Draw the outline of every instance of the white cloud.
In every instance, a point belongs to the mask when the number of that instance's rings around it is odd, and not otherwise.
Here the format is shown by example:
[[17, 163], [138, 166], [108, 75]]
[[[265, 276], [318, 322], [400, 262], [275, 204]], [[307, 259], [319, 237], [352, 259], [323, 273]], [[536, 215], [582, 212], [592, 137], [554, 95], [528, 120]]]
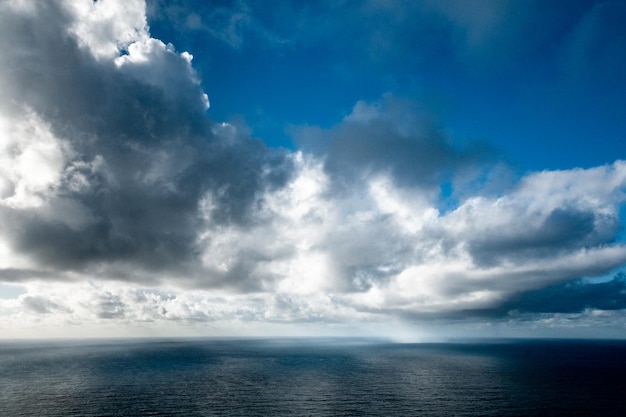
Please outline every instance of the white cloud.
[[99, 1], [85, 0], [62, 2], [63, 7], [70, 12], [73, 20], [69, 27], [69, 31], [75, 36], [81, 45], [87, 48], [97, 59], [114, 59], [124, 50], [132, 48], [134, 44], [148, 40], [149, 36], [145, 11], [145, 0], [103, 0]]
[[40, 205], [46, 197], [50, 189], [54, 187], [60, 179], [67, 154], [71, 152], [68, 144], [56, 137], [50, 130], [49, 125], [34, 113], [26, 110], [22, 118], [14, 118], [10, 120], [0, 117], [0, 134], [3, 139], [0, 145], [0, 204], [8, 206], [25, 208]]
[[[16, 2], [9, 3], [14, 20], [0, 15], [0, 23], [35, 23], [47, 45], [36, 43], [16, 24], [0, 31], [14, 31], [15, 48], [7, 48], [7, 36], [0, 37], [9, 57], [8, 69], [0, 67], [0, 82], [9, 97], [0, 110], [0, 281], [19, 283], [26, 291], [0, 302], [3, 329], [112, 326], [158, 328], [216, 322], [223, 326], [270, 323], [376, 323], [401, 317], [459, 317], [475, 310], [495, 313], [511, 296], [587, 275], [601, 275], [626, 263], [626, 246], [614, 242], [620, 229], [619, 210], [625, 199], [626, 161], [595, 168], [529, 173], [511, 188], [492, 194], [472, 184], [476, 172], [490, 163], [483, 150], [457, 148], [416, 116], [407, 103], [386, 95], [380, 103], [357, 102], [351, 114], [329, 130], [312, 129], [322, 144], [315, 153], [270, 149], [250, 138], [244, 127], [210, 122], [204, 113], [206, 102], [189, 54], [150, 36], [145, 24], [144, 2], [52, 2], [26, 10]], [[440, 180], [450, 181], [461, 201], [446, 211], [440, 210]], [[22, 49], [41, 61], [21, 61], [13, 51]], [[67, 43], [66, 32], [77, 42]]]
[[[177, 53], [171, 44], [166, 45], [162, 41], [152, 38], [146, 38], [131, 43], [127, 48], [127, 54], [116, 57], [114, 61], [118, 68], [152, 85], [163, 88], [175, 101], [188, 100], [186, 96], [179, 97], [183, 94], [196, 95], [196, 88], [200, 83], [197, 74], [191, 65], [193, 56], [187, 52]], [[201, 99], [206, 110], [210, 107], [207, 94], [202, 94]], [[187, 73], [187, 77], [182, 76]]]

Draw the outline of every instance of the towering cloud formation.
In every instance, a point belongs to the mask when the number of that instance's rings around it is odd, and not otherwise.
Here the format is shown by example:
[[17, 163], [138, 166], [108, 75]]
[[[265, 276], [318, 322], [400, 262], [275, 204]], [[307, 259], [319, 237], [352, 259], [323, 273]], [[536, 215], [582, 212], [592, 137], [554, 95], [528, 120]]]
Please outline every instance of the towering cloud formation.
[[[291, 130], [302, 150], [277, 150], [249, 137], [241, 126], [213, 122], [205, 115], [209, 104], [189, 54], [150, 36], [143, 1], [99, 0], [30, 2], [7, 0], [0, 3], [0, 89], [4, 98], [0, 104], [0, 281], [22, 287], [24, 294], [0, 302], [0, 311], [9, 327], [45, 324], [75, 324], [168, 322], [344, 322], [383, 321], [393, 317], [448, 318], [496, 316], [515, 310], [539, 311], [522, 295], [530, 291], [550, 294], [570, 280], [589, 275], [601, 275], [626, 262], [626, 246], [616, 242], [626, 182], [626, 162], [596, 168], [530, 173], [510, 188], [497, 177], [506, 168], [496, 161], [496, 153], [486, 145], [458, 147], [418, 117], [409, 103], [389, 95], [376, 103], [357, 102], [352, 112], [332, 128], [296, 127]], [[587, 308], [621, 309], [624, 303], [605, 304], [590, 296]], [[564, 291], [582, 297], [591, 292], [578, 288]]]
[[4, 157], [2, 221], [4, 236], [15, 251], [32, 259], [34, 270], [46, 265], [61, 272], [96, 268], [100, 271], [115, 269], [115, 265], [129, 263], [135, 267], [158, 269], [193, 261], [198, 231], [205, 222], [198, 212], [199, 201], [208, 193], [220, 190], [213, 200], [215, 221], [245, 223], [250, 208], [265, 189], [282, 185], [289, 176], [289, 163], [286, 157], [237, 134], [235, 129], [211, 123], [204, 114], [208, 102], [191, 65], [191, 56], [148, 36], [142, 3], [107, 2], [55, 2], [26, 6], [19, 3], [3, 3], [2, 18], [7, 64], [2, 67], [3, 88], [12, 98], [3, 103]]

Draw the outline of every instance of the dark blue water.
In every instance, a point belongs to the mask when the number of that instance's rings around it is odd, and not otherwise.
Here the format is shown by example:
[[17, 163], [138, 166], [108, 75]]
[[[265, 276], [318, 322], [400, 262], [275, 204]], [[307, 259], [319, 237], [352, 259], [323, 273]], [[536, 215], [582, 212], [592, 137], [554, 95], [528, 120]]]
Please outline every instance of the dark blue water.
[[626, 343], [606, 341], [562, 341], [435, 344], [397, 344], [349, 341], [223, 340], [164, 340], [156, 341], [0, 342], [0, 416], [270, 416], [274, 415], [321, 416], [511, 416], [534, 415], [609, 416], [626, 415]]

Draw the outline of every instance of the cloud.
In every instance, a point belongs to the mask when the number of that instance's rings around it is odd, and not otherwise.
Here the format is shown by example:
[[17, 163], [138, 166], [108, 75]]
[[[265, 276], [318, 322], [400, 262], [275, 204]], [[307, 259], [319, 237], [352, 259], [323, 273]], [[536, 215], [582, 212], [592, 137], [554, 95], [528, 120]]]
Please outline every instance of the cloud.
[[565, 313], [580, 313], [586, 310], [597, 310], [606, 311], [626, 309], [626, 276], [622, 273], [618, 273], [610, 281], [598, 283], [591, 283], [580, 279], [518, 294], [508, 300], [500, 309], [504, 312], [514, 312], [514, 314], [527, 313], [544, 313], [548, 312]]
[[[299, 156], [295, 163], [297, 176], [287, 186], [267, 195], [258, 221], [245, 229], [230, 227], [211, 234], [220, 238], [207, 239], [203, 260], [226, 278], [238, 274], [256, 278], [238, 290], [294, 294], [332, 293], [340, 303], [359, 311], [380, 314], [406, 312], [425, 314], [447, 313], [496, 308], [512, 295], [586, 275], [601, 275], [626, 262], [626, 247], [613, 241], [620, 227], [617, 209], [622, 201], [626, 169], [623, 162], [592, 169], [535, 173], [525, 177], [516, 188], [499, 197], [478, 196], [467, 199], [454, 210], [441, 212], [433, 206], [437, 195], [422, 193], [419, 187], [409, 189], [395, 186], [393, 178], [385, 174], [368, 177], [364, 187], [346, 188], [344, 193], [329, 193], [333, 179], [320, 161], [313, 157]], [[240, 279], [229, 282], [247, 282]]]
[[72, 311], [60, 305], [55, 302], [43, 297], [34, 297], [28, 296], [21, 299], [22, 303], [26, 309], [31, 311], [37, 314], [50, 314], [54, 312], [59, 311], [66, 313], [68, 313]]
[[496, 161], [497, 152], [486, 144], [474, 143], [466, 147], [456, 146], [425, 117], [420, 117], [412, 101], [386, 94], [381, 101], [372, 103], [361, 101], [357, 102], [350, 113], [341, 122], [330, 129], [324, 130], [307, 127], [291, 127], [290, 131], [294, 136], [295, 142], [304, 150], [315, 153], [324, 158], [326, 171], [331, 175], [334, 182], [351, 186], [360, 181], [382, 175], [389, 175], [396, 185], [402, 187], [418, 187], [423, 191], [439, 187], [442, 182], [451, 181], [457, 176], [465, 178], [466, 183], [472, 175], [483, 174], [482, 169], [486, 162]]
[[[191, 5], [185, 2], [175, 1], [156, 1], [150, 2], [147, 12], [151, 21], [166, 22], [167, 26], [173, 26], [183, 33], [205, 34], [205, 40], [215, 40], [229, 47], [239, 51], [245, 46], [256, 43], [260, 40], [262, 45], [281, 46], [291, 44], [291, 40], [280, 36], [258, 16], [259, 12], [263, 13], [264, 7], [260, 8], [253, 3], [249, 4], [245, 1], [206, 2]], [[277, 3], [271, 9], [282, 6]]]
[[477, 264], [486, 265], [510, 262], [522, 263], [557, 257], [576, 250], [598, 248], [614, 241], [621, 228], [617, 209], [623, 201], [624, 167], [623, 162], [617, 162], [611, 166], [602, 167], [586, 170], [555, 171], [532, 174], [524, 178], [517, 190], [494, 201], [477, 199], [459, 209], [452, 217], [460, 216], [464, 222], [472, 221], [467, 238], [469, 252]]
[[[11, 2], [3, 3], [2, 28], [8, 64], [0, 72], [0, 79], [9, 94], [3, 110], [2, 128], [9, 140], [3, 143], [2, 200], [0, 210], [5, 238], [16, 252], [26, 254], [37, 264], [60, 270], [89, 270], [94, 275], [107, 272], [113, 277], [127, 280], [126, 264], [153, 271], [193, 263], [197, 231], [205, 221], [199, 214], [198, 205], [208, 192], [214, 196], [211, 222], [247, 222], [248, 211], [265, 189], [280, 185], [289, 175], [289, 160], [278, 152], [269, 151], [263, 144], [238, 134], [235, 128], [212, 123], [205, 115], [206, 99], [191, 65], [191, 56], [148, 36], [144, 18], [126, 12], [126, 2], [94, 2], [47, 2], [24, 11]], [[94, 20], [103, 30], [87, 31], [82, 24]], [[143, 3], [138, 3], [136, 8], [142, 17]]]
[[537, 313], [526, 293], [552, 297], [557, 288], [571, 300], [570, 308], [548, 307], [543, 312], [579, 313], [581, 307], [599, 309], [621, 308], [620, 300], [605, 305], [600, 299], [622, 284], [571, 290], [581, 276], [602, 275], [626, 263], [626, 248], [618, 239], [626, 178], [626, 162], [620, 161], [600, 167], [528, 173], [512, 184], [497, 177], [507, 169], [499, 153], [486, 144], [459, 145], [417, 111], [413, 102], [389, 94], [376, 101], [357, 101], [351, 112], [331, 128], [291, 127], [300, 150], [273, 149], [250, 137], [245, 126], [211, 121], [206, 114], [208, 102], [190, 54], [149, 36], [143, 2], [100, 1], [66, 2], [59, 0], [27, 5], [17, 1], [0, 2], [0, 45], [7, 65], [0, 66], [0, 87], [7, 97], [0, 105], [0, 281], [22, 284], [26, 291], [11, 300], [0, 300], [0, 311], [15, 329], [26, 323], [56, 326], [146, 323], [372, 323], [400, 316], [420, 319], [501, 316], [504, 308]]

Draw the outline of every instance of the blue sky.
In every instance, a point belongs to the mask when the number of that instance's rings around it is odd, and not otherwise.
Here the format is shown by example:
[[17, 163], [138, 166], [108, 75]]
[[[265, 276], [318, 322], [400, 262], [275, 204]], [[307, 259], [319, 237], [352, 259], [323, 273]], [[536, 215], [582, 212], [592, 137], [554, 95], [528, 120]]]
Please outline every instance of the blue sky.
[[626, 314], [625, 245], [626, 121], [626, 7], [622, 1], [334, 1], [208, 1], [122, 0], [26, 2], [7, 0], [0, 3], [0, 46], [5, 60], [0, 70], [0, 136], [0, 327], [5, 337], [162, 336], [380, 335], [413, 340], [453, 336], [623, 337]]
[[626, 130], [624, 95], [625, 45], [623, 22], [624, 5], [619, 2], [584, 1], [522, 2], [413, 2], [342, 2], [274, 2], [271, 8], [260, 2], [155, 2], [149, 12], [151, 31], [159, 39], [167, 39], [183, 50], [194, 51], [194, 62], [215, 105], [208, 114], [219, 121], [242, 116], [255, 135], [273, 146], [293, 146], [284, 126], [306, 124], [330, 128], [348, 114], [357, 100], [377, 101], [386, 93], [413, 100], [422, 112], [456, 141], [486, 140], [522, 169], [533, 170], [596, 166], [612, 161], [624, 153], [623, 137]]

